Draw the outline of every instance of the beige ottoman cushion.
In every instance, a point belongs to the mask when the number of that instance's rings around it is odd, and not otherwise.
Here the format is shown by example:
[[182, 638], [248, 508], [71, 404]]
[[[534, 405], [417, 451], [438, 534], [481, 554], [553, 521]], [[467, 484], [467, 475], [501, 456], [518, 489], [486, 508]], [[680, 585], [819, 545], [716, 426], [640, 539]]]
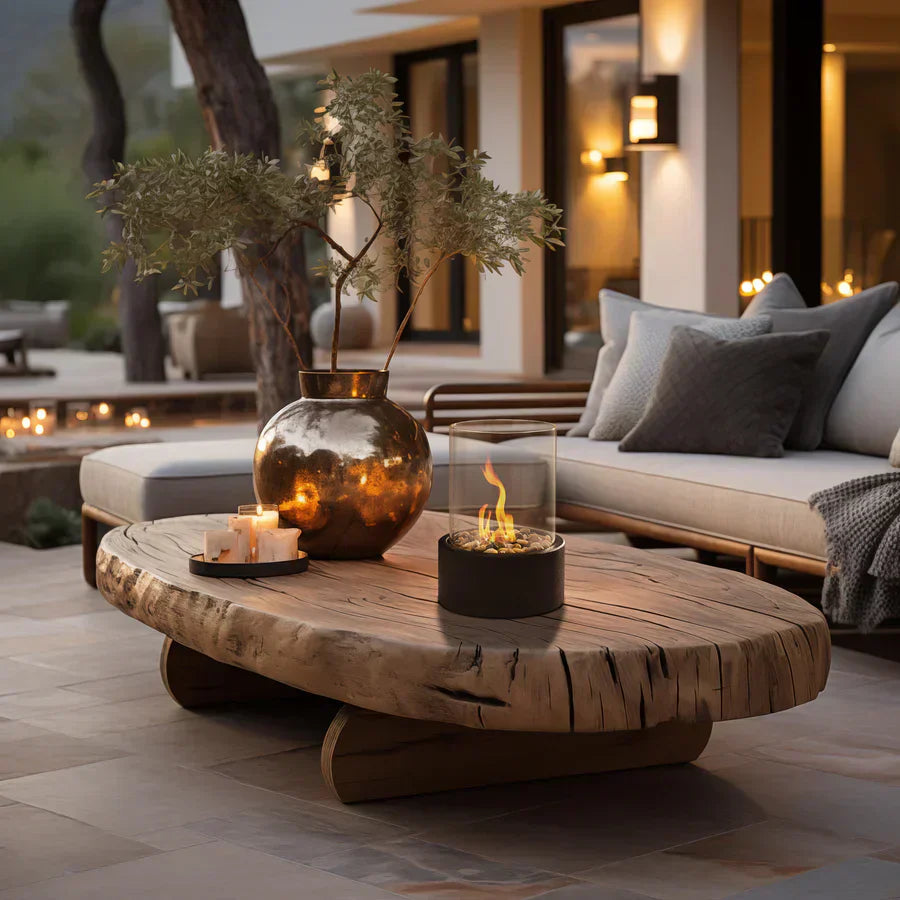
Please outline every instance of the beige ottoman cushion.
[[[241, 439], [143, 444], [107, 448], [85, 456], [80, 469], [80, 487], [84, 502], [130, 522], [193, 514], [234, 512], [239, 504], [253, 502], [252, 463], [255, 446], [255, 439]], [[429, 435], [434, 456], [435, 486], [428, 508], [446, 509], [448, 485], [447, 468], [449, 455], [447, 435]]]

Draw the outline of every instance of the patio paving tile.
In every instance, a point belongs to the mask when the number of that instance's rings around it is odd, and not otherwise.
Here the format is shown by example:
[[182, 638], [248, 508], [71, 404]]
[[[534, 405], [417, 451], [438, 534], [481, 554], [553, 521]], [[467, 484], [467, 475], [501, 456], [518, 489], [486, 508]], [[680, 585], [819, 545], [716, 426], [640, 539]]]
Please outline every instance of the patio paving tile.
[[450, 900], [476, 900], [500, 896], [507, 898], [528, 898], [546, 895], [547, 891], [574, 883], [573, 879], [525, 866], [508, 865], [448, 847], [408, 838], [336, 853], [312, 860], [309, 865], [365, 883], [384, 888], [402, 896], [446, 898]]
[[197, 715], [178, 706], [166, 695], [140, 698], [132, 700], [85, 705], [78, 705], [79, 694], [73, 694], [76, 707], [42, 715], [27, 716], [28, 722], [39, 727], [77, 737], [87, 738], [123, 732], [158, 724], [188, 719]]
[[[22, 664], [27, 664], [33, 668], [41, 667], [57, 673], [57, 685], [129, 674], [157, 669], [161, 643], [158, 635], [147, 629], [147, 634], [124, 639], [107, 639], [102, 642], [93, 642], [85, 646], [16, 656], [13, 660]], [[4, 660], [0, 660], [1, 673]]]
[[743, 892], [734, 896], [734, 900], [814, 900], [829, 898], [837, 900], [894, 900], [900, 896], [900, 864], [866, 857], [834, 864], [773, 884]]
[[118, 864], [75, 875], [52, 879], [28, 886], [0, 892], [1, 900], [141, 900], [159, 900], [163, 898], [189, 898], [195, 900], [320, 900], [375, 900], [397, 896], [380, 889], [245, 848], [218, 842], [213, 842]]
[[749, 750], [748, 755], [855, 778], [900, 785], [900, 733], [878, 735], [855, 732], [845, 732], [837, 742], [832, 737], [806, 737], [783, 743], [771, 744]]
[[84, 681], [68, 685], [64, 690], [110, 701], [123, 701], [155, 696], [168, 696], [159, 676], [158, 670], [149, 670], [128, 675]]
[[0, 729], [0, 782], [38, 773], [53, 771], [119, 757], [125, 755], [120, 749], [36, 728], [36, 732], [19, 737], [4, 738]]
[[883, 849], [877, 842], [848, 838], [817, 829], [778, 820], [768, 821], [647, 855], [578, 873], [579, 877], [608, 885], [633, 889], [660, 900], [720, 900], [741, 891], [780, 880], [833, 863]]
[[447, 845], [509, 863], [526, 864], [571, 875], [592, 867], [652, 852], [758, 822], [767, 818], [759, 806], [718, 776], [690, 766], [641, 770], [597, 777], [576, 787], [564, 800], [461, 826], [425, 830], [417, 836], [424, 840]]
[[236, 812], [253, 807], [270, 805], [278, 799], [276, 795], [240, 784], [213, 773], [164, 764], [138, 757], [126, 757], [9, 780], [2, 783], [3, 796], [64, 815], [126, 837]]
[[403, 836], [405, 829], [358, 815], [351, 811], [327, 809], [317, 805], [272, 794], [269, 802], [264, 806], [192, 822], [188, 826], [189, 830], [214, 838], [258, 850], [292, 861], [305, 863], [311, 860], [334, 852], [359, 848], [374, 842]]
[[0, 889], [41, 881], [57, 876], [96, 868], [157, 853], [156, 849], [148, 845], [116, 836], [91, 826], [44, 810], [21, 804], [0, 806]]
[[[353, 804], [350, 808], [354, 813], [374, 819], [403, 826], [416, 831], [443, 826], [459, 825], [557, 801], [564, 794], [592, 784], [599, 775], [573, 778], [509, 784]], [[214, 767], [215, 771], [245, 783], [309, 801], [334, 809], [349, 809], [330, 792], [322, 778], [320, 766], [320, 750], [318, 746], [242, 760]]]
[[0, 716], [12, 719], [20, 719], [100, 704], [106, 702], [100, 697], [76, 693], [66, 687], [7, 694], [0, 696]]
[[841, 835], [894, 844], [900, 831], [900, 787], [762, 759], [749, 759], [745, 764], [724, 768], [715, 772], [715, 776], [727, 782], [765, 813], [765, 818], [785, 819], [800, 824], [808, 824]]
[[29, 663], [20, 659], [0, 658], [0, 696], [15, 693], [57, 687], [72, 682], [75, 678], [72, 673]]

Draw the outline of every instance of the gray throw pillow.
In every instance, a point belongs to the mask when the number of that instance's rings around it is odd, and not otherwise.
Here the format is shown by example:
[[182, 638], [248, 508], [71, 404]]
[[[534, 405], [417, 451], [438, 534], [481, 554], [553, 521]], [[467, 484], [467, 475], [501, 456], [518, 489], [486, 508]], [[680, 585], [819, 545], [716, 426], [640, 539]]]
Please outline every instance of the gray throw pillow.
[[895, 282], [889, 282], [871, 288], [853, 296], [826, 305], [801, 309], [774, 308], [763, 302], [757, 311], [772, 317], [772, 333], [818, 330], [829, 330], [831, 337], [817, 364], [814, 376], [786, 441], [786, 446], [802, 450], [814, 450], [822, 443], [828, 414], [844, 380], [871, 332], [896, 302], [899, 285]]
[[655, 312], [636, 312], [632, 315], [626, 348], [618, 367], [603, 397], [597, 419], [589, 435], [592, 440], [619, 440], [636, 424], [641, 417], [657, 381], [673, 330], [679, 326], [693, 326], [720, 339], [732, 339], [750, 337], [768, 332], [772, 321], [766, 316], [758, 316], [748, 319], [717, 319], [700, 314], [681, 311], [679, 315], [660, 315]]
[[774, 277], [753, 299], [742, 314], [743, 317], [751, 317], [775, 309], [806, 309], [806, 303], [790, 276], [785, 273], [777, 273]]
[[674, 330], [654, 392], [641, 419], [619, 444], [621, 451], [705, 453], [766, 457], [784, 456], [783, 443], [829, 337], [826, 331], [785, 334], [772, 334], [736, 340], [721, 340], [693, 328], [679, 327]]
[[900, 306], [895, 306], [872, 331], [838, 393], [827, 419], [824, 439], [826, 446], [840, 450], [887, 457], [900, 427]]
[[591, 386], [585, 407], [577, 424], [568, 432], [568, 436], [587, 436], [596, 421], [604, 394], [617, 368], [626, 347], [631, 314], [640, 311], [653, 311], [661, 314], [682, 317], [686, 314], [697, 320], [710, 319], [721, 319], [721, 317], [653, 305], [613, 290], [603, 288], [599, 295], [601, 328], [604, 344], [599, 352]]
[[896, 435], [891, 447], [889, 459], [890, 465], [894, 467], [900, 467], [900, 432], [899, 430], [897, 435]]

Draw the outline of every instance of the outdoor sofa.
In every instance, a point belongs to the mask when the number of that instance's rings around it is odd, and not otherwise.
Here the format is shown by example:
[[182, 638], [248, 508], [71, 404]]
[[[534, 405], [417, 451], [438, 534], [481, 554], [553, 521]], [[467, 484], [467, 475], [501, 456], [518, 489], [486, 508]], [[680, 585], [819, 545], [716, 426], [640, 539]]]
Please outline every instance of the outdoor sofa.
[[[891, 471], [888, 458], [827, 449], [808, 452], [789, 451], [780, 459], [669, 453], [621, 453], [616, 442], [565, 436], [588, 392], [588, 382], [540, 382], [496, 384], [444, 384], [431, 389], [426, 398], [426, 424], [434, 460], [434, 486], [427, 508], [447, 510], [449, 449], [446, 428], [451, 421], [480, 416], [519, 416], [556, 422], [560, 430], [557, 466], [557, 507], [560, 517], [603, 528], [745, 559], [747, 573], [767, 579], [774, 565], [814, 574], [824, 574], [826, 550], [822, 521], [806, 502], [812, 492], [858, 476]], [[255, 442], [252, 438], [170, 444], [160, 443], [105, 448], [85, 457], [81, 469], [84, 534], [84, 571], [87, 582], [93, 583], [98, 523], [114, 525], [179, 515], [232, 511], [253, 496], [252, 463]]]

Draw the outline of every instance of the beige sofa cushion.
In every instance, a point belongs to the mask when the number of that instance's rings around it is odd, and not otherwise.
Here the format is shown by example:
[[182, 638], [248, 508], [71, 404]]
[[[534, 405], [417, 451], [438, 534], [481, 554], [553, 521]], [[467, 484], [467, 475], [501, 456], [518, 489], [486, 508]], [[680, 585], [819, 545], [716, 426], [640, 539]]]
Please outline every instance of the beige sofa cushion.
[[859, 476], [890, 471], [888, 459], [820, 449], [812, 452], [789, 451], [779, 459], [667, 453], [632, 454], [619, 452], [616, 443], [564, 437], [558, 441], [557, 490], [558, 502], [630, 516], [763, 547], [824, 559], [826, 553], [823, 525], [818, 514], [809, 509], [807, 499], [813, 492]]

